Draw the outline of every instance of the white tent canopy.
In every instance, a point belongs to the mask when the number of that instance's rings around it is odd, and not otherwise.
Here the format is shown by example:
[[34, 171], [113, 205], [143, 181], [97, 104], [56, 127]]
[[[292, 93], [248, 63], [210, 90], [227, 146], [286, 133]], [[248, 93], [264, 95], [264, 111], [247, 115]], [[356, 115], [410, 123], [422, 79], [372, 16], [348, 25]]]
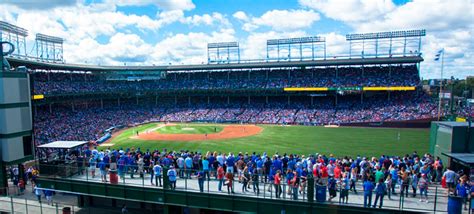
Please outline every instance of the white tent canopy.
[[53, 149], [57, 148], [64, 149], [68, 149], [83, 145], [89, 142], [85, 141], [56, 141], [46, 144], [42, 144], [44, 145], [37, 146], [37, 148], [53, 148]]

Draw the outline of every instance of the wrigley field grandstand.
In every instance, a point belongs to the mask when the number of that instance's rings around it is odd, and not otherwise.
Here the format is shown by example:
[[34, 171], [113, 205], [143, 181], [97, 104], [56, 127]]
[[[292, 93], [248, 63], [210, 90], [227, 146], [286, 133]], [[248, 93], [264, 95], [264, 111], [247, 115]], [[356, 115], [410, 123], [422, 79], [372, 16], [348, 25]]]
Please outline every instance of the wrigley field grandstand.
[[[474, 132], [470, 121], [474, 114], [471, 79], [459, 80], [442, 78], [426, 81], [421, 74], [425, 61], [422, 45], [431, 32], [424, 29], [410, 29], [346, 34], [344, 44], [348, 53], [331, 55], [331, 43], [325, 35], [284, 38], [268, 38], [260, 59], [244, 59], [247, 45], [242, 45], [237, 41], [208, 41], [202, 63], [142, 63], [100, 64], [74, 61], [70, 64], [64, 56], [77, 50], [68, 49], [67, 38], [38, 33], [30, 36], [29, 30], [14, 22], [0, 21], [0, 152], [0, 211], [7, 213], [328, 213], [466, 213], [472, 212], [474, 156]], [[436, 61], [441, 60], [441, 76], [443, 71], [444, 53], [444, 48], [436, 54]], [[457, 84], [464, 84], [462, 96], [455, 94]], [[234, 14], [240, 21], [253, 19]]]

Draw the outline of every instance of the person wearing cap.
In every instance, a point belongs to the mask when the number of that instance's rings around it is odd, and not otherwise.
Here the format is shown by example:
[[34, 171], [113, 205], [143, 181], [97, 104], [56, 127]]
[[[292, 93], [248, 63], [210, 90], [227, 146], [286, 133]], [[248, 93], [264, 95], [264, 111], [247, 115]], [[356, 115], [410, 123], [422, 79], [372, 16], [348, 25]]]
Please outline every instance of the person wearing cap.
[[423, 194], [425, 197], [425, 202], [428, 203], [428, 197], [427, 193], [428, 185], [429, 184], [425, 174], [422, 174], [418, 182], [418, 186], [420, 194], [420, 202], [423, 202]]
[[174, 165], [171, 165], [170, 168], [167, 173], [168, 178], [170, 183], [170, 187], [172, 190], [176, 189], [176, 178], [177, 174], [175, 168], [174, 170]]

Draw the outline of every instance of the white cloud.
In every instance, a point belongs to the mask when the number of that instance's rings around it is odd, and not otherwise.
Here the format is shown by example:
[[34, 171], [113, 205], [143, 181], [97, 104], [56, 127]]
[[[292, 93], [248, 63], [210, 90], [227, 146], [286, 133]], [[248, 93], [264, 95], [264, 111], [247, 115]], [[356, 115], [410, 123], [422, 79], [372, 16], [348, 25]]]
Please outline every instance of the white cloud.
[[249, 18], [248, 17], [244, 11], [238, 11], [234, 13], [233, 16], [235, 18], [241, 21], [248, 21]]
[[200, 32], [192, 32], [185, 34], [178, 34], [170, 36], [157, 43], [154, 48], [154, 53], [152, 54], [150, 62], [154, 64], [164, 64], [171, 63], [175, 64], [179, 63], [192, 64], [196, 64], [207, 63], [207, 52], [206, 54], [207, 43], [214, 42], [219, 42], [236, 41], [235, 32], [233, 29], [222, 29], [219, 31], [215, 31], [208, 34]]
[[[265, 13], [260, 17], [253, 17], [249, 20], [242, 26], [245, 31], [251, 31], [255, 30], [260, 27], [270, 27], [274, 30], [279, 31], [285, 31], [301, 29], [310, 27], [314, 22], [320, 19], [320, 15], [312, 10], [272, 10]], [[237, 13], [233, 15], [244, 19], [246, 16], [245, 14]]]
[[108, 3], [117, 4], [115, 5], [124, 6], [140, 6], [155, 5], [159, 8], [165, 10], [191, 10], [195, 8], [195, 6], [192, 1], [193, 0], [108, 0]]
[[220, 13], [215, 12], [211, 14], [195, 15], [184, 18], [184, 16], [181, 22], [184, 23], [196, 26], [203, 25], [211, 25], [218, 24], [222, 26], [220, 27], [227, 28], [231, 26], [231, 24], [224, 15]]
[[359, 22], [374, 19], [383, 15], [395, 9], [394, 3], [390, 0], [299, 0], [299, 3], [304, 6], [314, 9], [321, 12], [326, 16], [333, 19], [342, 21], [347, 22]]
[[96, 41], [94, 39], [88, 38], [82, 40], [77, 44], [67, 44], [65, 48], [76, 51], [71, 52], [67, 51], [65, 53], [65, 57], [68, 61], [91, 64], [114, 65], [123, 65], [123, 63], [132, 64], [142, 64], [148, 61], [151, 54], [152, 54], [153, 50], [152, 46], [146, 43], [136, 34], [131, 34], [117, 33], [109, 39], [108, 44], [100, 44]]

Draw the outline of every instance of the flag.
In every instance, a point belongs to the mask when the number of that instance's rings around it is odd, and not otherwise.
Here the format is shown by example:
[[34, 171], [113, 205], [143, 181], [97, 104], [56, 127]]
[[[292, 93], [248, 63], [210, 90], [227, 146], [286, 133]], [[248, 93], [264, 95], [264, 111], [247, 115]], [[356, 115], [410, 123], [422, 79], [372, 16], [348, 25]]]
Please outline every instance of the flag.
[[441, 55], [444, 51], [444, 47], [443, 49], [440, 49], [435, 56], [435, 60], [434, 58], [435, 61], [439, 61]]

